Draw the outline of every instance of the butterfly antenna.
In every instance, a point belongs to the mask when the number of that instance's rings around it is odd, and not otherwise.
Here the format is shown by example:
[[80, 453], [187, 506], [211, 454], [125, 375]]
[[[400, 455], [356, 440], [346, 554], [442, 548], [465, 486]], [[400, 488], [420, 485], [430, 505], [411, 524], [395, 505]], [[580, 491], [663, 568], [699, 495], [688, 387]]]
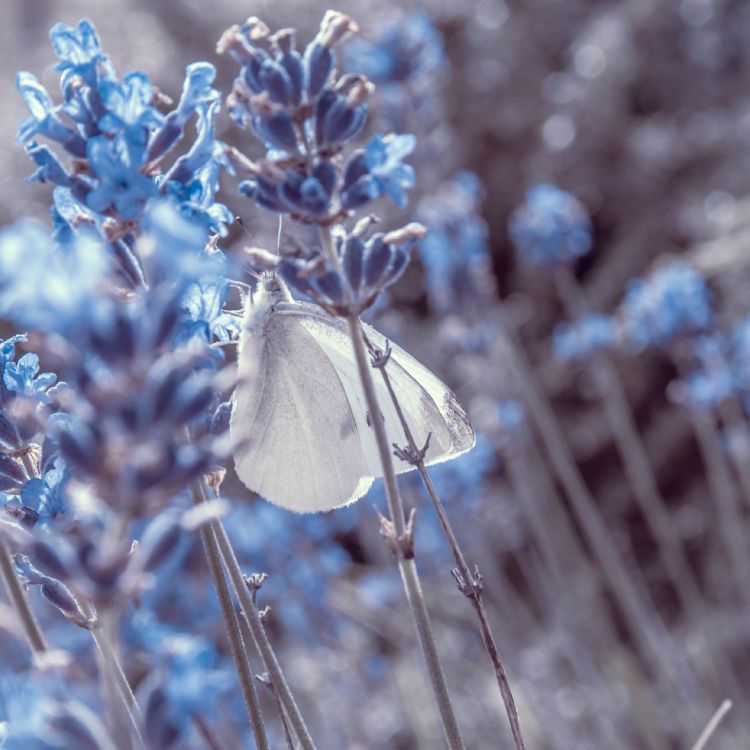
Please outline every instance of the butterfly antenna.
[[243, 220], [240, 216], [235, 216], [234, 220], [237, 225], [240, 226], [243, 231], [247, 234], [249, 238], [253, 241], [255, 240], [253, 233], [249, 230]]

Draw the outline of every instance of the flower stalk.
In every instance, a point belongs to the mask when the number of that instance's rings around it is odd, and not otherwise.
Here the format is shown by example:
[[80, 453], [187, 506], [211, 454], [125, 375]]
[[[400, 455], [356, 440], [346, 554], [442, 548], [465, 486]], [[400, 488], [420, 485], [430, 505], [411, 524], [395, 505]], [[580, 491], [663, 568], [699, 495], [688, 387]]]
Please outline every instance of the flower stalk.
[[[463, 750], [463, 743], [437, 649], [414, 558], [413, 537], [413, 515], [407, 520], [398, 488], [394, 466], [383, 421], [375, 418], [371, 420], [382, 468], [390, 519], [381, 521], [381, 531], [396, 556], [404, 587], [427, 668], [430, 681], [441, 718], [444, 734], [450, 750]], [[359, 375], [369, 413], [375, 415], [381, 413], [367, 356], [364, 335], [358, 315], [351, 313], [346, 317]], [[333, 245], [330, 227], [320, 226], [320, 236], [325, 255], [334, 268], [340, 268], [340, 261]], [[351, 302], [352, 292], [345, 286], [345, 295]]]
[[[263, 625], [260, 613], [251, 595], [235, 553], [225, 529], [219, 520], [215, 519], [210, 524], [212, 534], [215, 538], [218, 550], [238, 599], [257, 650], [297, 737], [302, 750], [315, 750], [315, 745], [297, 704]], [[201, 502], [209, 501], [208, 489], [202, 483]]]
[[491, 629], [482, 597], [484, 583], [477, 566], [471, 570], [453, 530], [443, 504], [427, 470], [424, 459], [424, 450], [420, 450], [416, 444], [387, 371], [389, 352], [383, 352], [365, 337], [372, 357], [372, 363], [380, 372], [400, 421], [407, 442], [408, 452], [397, 449], [397, 455], [413, 464], [418, 471], [438, 518], [455, 560], [456, 566], [451, 572], [461, 593], [468, 598], [476, 614], [483, 642], [489, 658], [492, 664], [517, 750], [525, 750], [525, 745], [515, 702], [506, 671]]
[[[210, 573], [219, 601], [230, 647], [231, 654], [236, 669], [252, 729], [257, 750], [270, 750], [269, 744], [250, 664], [222, 564], [222, 559], [214, 530], [210, 525], [204, 525], [200, 531], [203, 546]], [[191, 488], [194, 503], [206, 502], [205, 487], [202, 482], [195, 482]]]

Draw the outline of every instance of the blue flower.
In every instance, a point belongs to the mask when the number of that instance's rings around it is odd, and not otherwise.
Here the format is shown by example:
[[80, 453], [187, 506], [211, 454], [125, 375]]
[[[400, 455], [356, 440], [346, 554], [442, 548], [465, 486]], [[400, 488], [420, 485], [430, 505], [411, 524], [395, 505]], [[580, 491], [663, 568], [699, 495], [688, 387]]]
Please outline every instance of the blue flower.
[[486, 287], [489, 265], [491, 261], [487, 226], [479, 211], [484, 191], [477, 176], [469, 172], [460, 172], [423, 199], [419, 207], [419, 216], [427, 228], [427, 235], [419, 244], [419, 250], [426, 272], [426, 284], [431, 306], [438, 311], [445, 312], [462, 303], [473, 303]]
[[397, 83], [402, 84], [406, 83], [413, 84], [435, 75], [445, 64], [446, 60], [442, 35], [428, 16], [420, 12], [412, 12], [381, 27], [373, 41], [357, 39], [347, 47], [347, 68], [362, 73], [377, 84]]
[[8, 391], [24, 397], [33, 399], [41, 403], [49, 403], [50, 399], [46, 392], [50, 388], [55, 384], [57, 377], [54, 373], [45, 373], [39, 374], [39, 359], [36, 354], [29, 352], [21, 357], [17, 363], [9, 362], [5, 365], [3, 373], [3, 384]]
[[639, 349], [651, 346], [665, 347], [670, 345], [678, 338], [697, 334], [708, 328], [713, 317], [709, 291], [703, 277], [684, 261], [676, 261], [656, 271], [647, 280], [635, 279], [629, 283], [623, 300], [621, 313], [626, 335]]
[[16, 451], [27, 446], [40, 431], [41, 427], [39, 416], [42, 407], [50, 403], [51, 399], [47, 392], [56, 383], [56, 376], [50, 372], [38, 375], [39, 363], [37, 354], [27, 353], [16, 362], [15, 345], [26, 340], [26, 336], [21, 333], [4, 340], [0, 340], [0, 459], [4, 459], [0, 474], [5, 476], [3, 491], [14, 487], [23, 476], [19, 477], [16, 465], [13, 459], [3, 456], [4, 452]]
[[185, 330], [186, 339], [198, 335], [209, 343], [215, 339], [224, 343], [238, 337], [241, 323], [238, 317], [225, 313], [223, 309], [227, 299], [229, 289], [227, 280], [223, 278], [196, 282], [189, 287], [183, 296], [181, 302], [189, 324]]
[[37, 166], [37, 170], [25, 181], [30, 182], [36, 182], [44, 183], [49, 182], [59, 186], [71, 186], [71, 179], [65, 168], [49, 148], [39, 144], [35, 141], [30, 141], [27, 145], [26, 149], [28, 154]]
[[417, 139], [411, 134], [392, 135], [375, 135], [363, 152], [357, 152], [348, 162], [345, 170], [342, 197], [342, 204], [348, 208], [357, 208], [383, 195], [388, 195], [398, 207], [405, 207], [407, 200], [405, 189], [413, 188], [415, 183], [415, 173], [413, 167], [402, 162], [403, 158], [413, 151]]
[[17, 139], [18, 143], [24, 143], [38, 136], [44, 136], [61, 144], [70, 155], [77, 158], [84, 158], [86, 151], [86, 143], [83, 137], [63, 123], [56, 113], [55, 105], [46, 90], [32, 74], [27, 72], [19, 72], [16, 81], [17, 87], [31, 113], [31, 117], [23, 121], [18, 132]]
[[616, 325], [614, 319], [606, 315], [591, 313], [584, 316], [574, 323], [563, 323], [556, 326], [553, 339], [553, 346], [555, 355], [564, 361], [585, 360], [597, 352], [610, 347], [614, 344], [616, 337]]
[[65, 514], [68, 508], [68, 501], [66, 495], [66, 488], [70, 473], [67, 465], [63, 458], [58, 455], [54, 458], [52, 466], [45, 471], [42, 477], [29, 480], [22, 489], [19, 497], [22, 504], [34, 510], [39, 520], [45, 522], [57, 520]]
[[92, 170], [99, 179], [97, 186], [87, 195], [86, 204], [95, 211], [102, 214], [113, 208], [124, 219], [134, 219], [141, 214], [148, 199], [156, 195], [157, 190], [153, 180], [139, 172], [139, 164], [133, 164], [130, 160], [130, 154], [127, 141], [122, 137], [118, 137], [113, 140], [103, 137], [99, 137], [89, 140], [87, 148], [87, 155]]
[[29, 220], [16, 223], [0, 231], [0, 315], [14, 321], [22, 327], [51, 332], [63, 332], [81, 318], [90, 316], [100, 286], [110, 267], [108, 254], [98, 241], [89, 235], [79, 235], [69, 244], [58, 244], [41, 225]]
[[174, 147], [183, 135], [185, 126], [192, 115], [200, 106], [210, 103], [218, 98], [219, 92], [211, 86], [215, 78], [216, 71], [214, 66], [206, 62], [196, 62], [188, 65], [180, 99], [176, 107], [164, 118], [162, 127], [154, 135], [149, 145], [148, 160], [153, 161], [161, 158]]
[[55, 69], [62, 73], [61, 80], [61, 87], [65, 93], [76, 77], [80, 77], [90, 86], [96, 86], [99, 72], [99, 66], [107, 67], [108, 59], [102, 50], [100, 41], [93, 25], [88, 19], [81, 19], [75, 28], [58, 23], [50, 30], [50, 39], [60, 62], [56, 64]]
[[103, 104], [107, 111], [98, 124], [102, 132], [114, 135], [121, 133], [128, 148], [128, 156], [130, 163], [140, 165], [151, 133], [164, 124], [164, 117], [152, 106], [153, 89], [149, 78], [144, 74], [135, 72], [125, 76], [123, 83], [113, 79], [106, 79], [100, 83], [99, 90]]
[[572, 195], [551, 184], [541, 184], [532, 188], [527, 194], [525, 203], [513, 212], [509, 224], [510, 235], [520, 252], [522, 259], [530, 264], [544, 266], [571, 263], [589, 252], [592, 245], [592, 228], [587, 212], [579, 201]]
[[197, 133], [195, 141], [188, 152], [176, 160], [163, 179], [168, 194], [176, 199], [182, 213], [187, 216], [203, 222], [212, 230], [223, 236], [227, 231], [226, 227], [233, 219], [231, 212], [227, 207], [215, 201], [215, 196], [219, 183], [219, 170], [224, 167], [231, 173], [232, 169], [225, 155], [225, 145], [215, 139], [215, 119], [221, 103], [217, 100], [206, 104], [200, 104], [197, 109], [198, 113]]

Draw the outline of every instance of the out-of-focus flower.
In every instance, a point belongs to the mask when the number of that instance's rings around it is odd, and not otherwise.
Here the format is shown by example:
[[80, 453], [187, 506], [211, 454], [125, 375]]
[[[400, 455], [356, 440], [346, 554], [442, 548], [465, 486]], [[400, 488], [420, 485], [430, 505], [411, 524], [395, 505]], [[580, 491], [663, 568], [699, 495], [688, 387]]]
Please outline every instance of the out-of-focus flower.
[[423, 13], [415, 12], [379, 27], [373, 41], [359, 37], [348, 46], [346, 54], [348, 69], [360, 71], [376, 84], [417, 82], [432, 75], [441, 69], [445, 62], [442, 36], [428, 16]]
[[378, 86], [374, 100], [376, 121], [379, 127], [398, 132], [414, 128], [425, 134], [434, 129], [440, 109], [439, 85], [446, 66], [443, 37], [430, 18], [422, 12], [413, 12], [388, 19], [371, 38], [356, 37], [347, 47], [346, 56], [347, 70], [363, 73]]
[[591, 313], [584, 316], [574, 323], [562, 323], [557, 325], [554, 332], [553, 343], [555, 355], [564, 361], [586, 360], [595, 353], [611, 347], [616, 342], [617, 330], [615, 320], [610, 316], [595, 313]]
[[551, 184], [539, 184], [527, 192], [525, 203], [513, 212], [509, 224], [509, 232], [521, 255], [522, 260], [531, 265], [549, 266], [571, 263], [589, 252], [592, 245], [592, 228], [588, 214], [583, 206], [573, 195]]
[[49, 750], [61, 748], [75, 748], [79, 750], [115, 750], [116, 745], [98, 715], [102, 710], [102, 705], [97, 705], [95, 710], [68, 687], [63, 695], [59, 681], [37, 674], [31, 677], [15, 678], [5, 675], [0, 680], [0, 746], [5, 750]]
[[699, 334], [708, 328], [713, 318], [709, 290], [702, 276], [688, 264], [682, 261], [676, 261], [657, 270], [647, 280], [635, 279], [629, 283], [621, 308], [621, 317], [625, 334], [632, 343], [639, 348], [646, 348], [650, 346], [666, 347], [674, 343], [678, 338]]
[[78, 234], [71, 243], [57, 243], [40, 224], [25, 219], [0, 231], [0, 315], [25, 328], [61, 332], [67, 329], [79, 319], [91, 314], [92, 304], [110, 267], [110, 257], [100, 241], [90, 234]]
[[475, 174], [467, 172], [460, 172], [420, 202], [419, 215], [428, 230], [426, 236], [419, 244], [419, 250], [426, 273], [426, 283], [431, 307], [440, 312], [446, 312], [464, 304], [473, 304], [485, 291], [489, 274], [490, 254], [488, 243], [488, 227], [478, 211], [483, 197], [483, 189]]

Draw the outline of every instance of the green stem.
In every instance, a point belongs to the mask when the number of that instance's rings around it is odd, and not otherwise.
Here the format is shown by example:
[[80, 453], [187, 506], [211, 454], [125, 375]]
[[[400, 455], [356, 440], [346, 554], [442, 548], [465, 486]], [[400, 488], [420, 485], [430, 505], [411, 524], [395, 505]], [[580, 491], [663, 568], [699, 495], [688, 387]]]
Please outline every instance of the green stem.
[[[237, 616], [221, 562], [221, 554], [214, 529], [212, 525], [204, 525], [200, 531], [205, 555], [220, 605], [232, 656], [239, 680], [255, 741], [258, 750], [271, 750], [266, 734], [259, 702], [250, 665]], [[205, 485], [201, 482], [197, 482], [192, 485], [191, 490], [194, 502], [198, 504], [207, 501]]]

